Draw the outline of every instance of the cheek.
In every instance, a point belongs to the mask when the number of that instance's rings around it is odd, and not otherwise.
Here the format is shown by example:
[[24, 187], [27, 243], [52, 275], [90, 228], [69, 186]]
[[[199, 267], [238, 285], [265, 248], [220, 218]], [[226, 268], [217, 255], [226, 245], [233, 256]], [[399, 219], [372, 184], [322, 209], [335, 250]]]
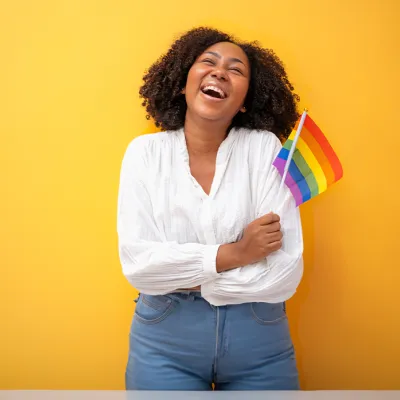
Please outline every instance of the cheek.
[[186, 84], [186, 91], [189, 92], [195, 92], [199, 88], [201, 80], [204, 75], [204, 73], [203, 69], [196, 67], [192, 67], [189, 71]]
[[188, 74], [186, 84], [186, 90], [190, 89], [193, 86], [195, 78], [195, 71], [192, 69], [190, 69]]
[[239, 80], [241, 81], [236, 82], [234, 88], [236, 95], [237, 96], [235, 96], [238, 103], [243, 103], [246, 97], [249, 87], [249, 82], [244, 80]]

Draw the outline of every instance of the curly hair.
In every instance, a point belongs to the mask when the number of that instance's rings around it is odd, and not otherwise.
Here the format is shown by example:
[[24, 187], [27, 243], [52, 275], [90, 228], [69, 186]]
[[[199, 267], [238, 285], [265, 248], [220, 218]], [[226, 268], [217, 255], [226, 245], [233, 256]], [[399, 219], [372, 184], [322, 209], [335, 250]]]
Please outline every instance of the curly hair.
[[248, 58], [251, 68], [249, 88], [245, 101], [246, 113], [238, 113], [233, 119], [231, 127], [243, 127], [258, 130], [267, 130], [272, 132], [281, 139], [287, 138], [299, 117], [296, 107], [299, 98], [289, 80], [286, 72], [282, 63], [273, 50], [262, 48], [258, 42], [240, 42], [230, 35], [211, 28], [201, 27], [190, 30], [174, 42], [168, 51], [155, 62], [144, 75], [143, 80], [139, 93], [147, 112], [146, 118], [154, 120], [156, 126], [164, 130], [177, 130], [184, 126], [187, 104], [182, 91], [186, 84], [188, 73], [198, 56], [211, 46], [220, 42], [229, 42], [237, 45], [244, 51]]

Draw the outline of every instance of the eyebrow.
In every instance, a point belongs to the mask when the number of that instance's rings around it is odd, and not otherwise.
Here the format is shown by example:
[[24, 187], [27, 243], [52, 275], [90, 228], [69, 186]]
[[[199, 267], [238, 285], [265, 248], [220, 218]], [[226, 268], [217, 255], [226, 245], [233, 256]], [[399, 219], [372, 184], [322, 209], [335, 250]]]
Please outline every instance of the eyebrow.
[[[206, 51], [208, 52], [205, 52], [205, 54], [210, 54], [215, 56], [216, 57], [220, 59], [222, 58], [221, 55], [215, 52], [210, 51]], [[230, 58], [229, 61], [236, 62], [238, 62], [244, 65], [245, 66], [244, 62], [241, 60], [237, 58]]]

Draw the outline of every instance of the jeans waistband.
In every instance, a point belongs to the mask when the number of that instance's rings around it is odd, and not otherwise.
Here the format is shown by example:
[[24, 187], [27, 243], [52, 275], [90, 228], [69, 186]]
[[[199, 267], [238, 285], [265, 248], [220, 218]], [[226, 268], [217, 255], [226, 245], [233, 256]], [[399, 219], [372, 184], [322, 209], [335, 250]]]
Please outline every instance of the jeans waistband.
[[197, 290], [183, 289], [179, 289], [181, 290], [176, 290], [168, 294], [171, 294], [169, 295], [177, 296], [183, 299], [191, 300], [198, 299], [203, 299], [202, 294], [201, 296], [201, 291]]
[[192, 294], [197, 294], [201, 295], [201, 291], [199, 290], [182, 289], [177, 289], [179, 290], [176, 290], [172, 292], [171, 293], [171, 294], [174, 293]]

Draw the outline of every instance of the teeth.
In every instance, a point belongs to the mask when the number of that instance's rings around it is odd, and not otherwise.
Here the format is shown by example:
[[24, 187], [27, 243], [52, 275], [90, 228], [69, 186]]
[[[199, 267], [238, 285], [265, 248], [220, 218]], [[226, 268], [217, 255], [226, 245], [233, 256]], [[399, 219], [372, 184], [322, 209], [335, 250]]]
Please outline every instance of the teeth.
[[215, 86], [210, 85], [203, 88], [203, 90], [204, 92], [208, 90], [212, 90], [220, 94], [220, 95], [222, 99], [226, 97], [224, 92], [219, 88]]

